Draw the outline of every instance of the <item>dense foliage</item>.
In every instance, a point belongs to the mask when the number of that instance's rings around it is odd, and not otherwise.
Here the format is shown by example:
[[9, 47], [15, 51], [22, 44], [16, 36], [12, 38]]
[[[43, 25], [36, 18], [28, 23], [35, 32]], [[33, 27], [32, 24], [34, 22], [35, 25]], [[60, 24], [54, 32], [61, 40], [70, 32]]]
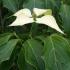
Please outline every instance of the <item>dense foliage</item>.
[[[0, 0], [0, 70], [70, 70], [70, 0]], [[19, 26], [11, 27], [7, 25], [11, 24], [16, 18], [17, 17], [11, 16], [19, 10], [25, 8], [27, 8], [31, 10], [31, 12], [34, 7], [38, 8], [47, 9], [51, 9], [53, 13], [53, 15], [56, 19], [58, 24], [61, 29], [65, 34], [62, 34], [51, 28], [42, 24], [27, 24], [23, 26]]]

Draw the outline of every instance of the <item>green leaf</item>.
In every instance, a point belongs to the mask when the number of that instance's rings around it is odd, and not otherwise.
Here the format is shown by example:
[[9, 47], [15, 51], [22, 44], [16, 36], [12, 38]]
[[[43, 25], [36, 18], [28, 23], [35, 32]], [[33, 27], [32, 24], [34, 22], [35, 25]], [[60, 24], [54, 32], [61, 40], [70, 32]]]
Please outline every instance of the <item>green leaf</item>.
[[38, 70], [44, 70], [44, 64], [42, 58], [41, 60], [42, 51], [43, 47], [39, 41], [32, 39], [27, 40], [23, 45], [24, 45], [25, 54], [24, 52], [25, 60], [26, 62], [32, 65]]
[[70, 6], [68, 5], [62, 5], [60, 11], [60, 15], [62, 19], [63, 23], [64, 30], [66, 33], [70, 33]]
[[44, 40], [44, 52], [43, 57], [42, 57], [45, 63], [45, 70], [70, 70], [70, 69], [66, 69], [70, 67], [70, 46], [67, 40], [61, 36], [55, 34], [50, 36]]
[[6, 61], [0, 64], [0, 70], [9, 70], [12, 64], [12, 62], [8, 61]]
[[66, 4], [70, 5], [70, 0], [62, 0], [64, 4]]
[[23, 5], [24, 8], [27, 8], [32, 9], [36, 7], [37, 8], [44, 8], [44, 1], [42, 0], [25, 0], [24, 4]]
[[9, 41], [5, 44], [0, 47], [0, 63], [2, 63], [4, 61], [9, 60], [13, 50], [15, 47], [18, 41], [18, 39], [13, 39]]
[[60, 0], [45, 0], [45, 2], [46, 8], [50, 8], [54, 10], [55, 12], [55, 10], [60, 8], [61, 2]]
[[8, 42], [8, 41], [11, 37], [12, 36], [14, 35], [12, 34], [3, 34], [1, 35], [0, 36], [0, 46]]
[[24, 70], [25, 64], [24, 52], [24, 49], [22, 48], [19, 54], [18, 59], [18, 64], [19, 70]]
[[22, 8], [23, 2], [23, 0], [3, 0], [3, 3], [4, 7], [8, 8], [10, 11], [15, 12], [21, 8]]
[[29, 64], [27, 63], [26, 63], [24, 55], [24, 48], [22, 47], [18, 57], [18, 61], [16, 62], [18, 62], [18, 66], [19, 70], [35, 70], [35, 68]]
[[12, 12], [16, 12], [17, 10], [17, 5], [15, 0], [3, 0], [3, 3], [4, 7], [5, 7], [12, 11]]

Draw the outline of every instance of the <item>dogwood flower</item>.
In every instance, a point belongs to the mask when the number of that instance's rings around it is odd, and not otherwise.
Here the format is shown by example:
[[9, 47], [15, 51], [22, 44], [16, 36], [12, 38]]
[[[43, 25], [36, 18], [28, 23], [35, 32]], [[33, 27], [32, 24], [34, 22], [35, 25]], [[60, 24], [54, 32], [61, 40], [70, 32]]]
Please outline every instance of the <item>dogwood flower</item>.
[[[35, 22], [39, 24], [43, 24], [48, 26], [54, 29], [63, 34], [65, 33], [59, 28], [59, 25], [58, 27], [57, 23], [55, 19], [51, 14], [52, 13], [48, 14], [47, 15], [48, 10], [50, 13], [49, 9], [41, 9], [35, 8], [34, 7], [33, 12], [36, 16], [35, 19], [37, 20], [34, 20], [34, 17], [32, 15], [30, 10], [26, 8], [24, 9], [22, 9], [15, 13], [13, 16], [16, 16], [16, 20], [11, 24], [8, 26], [22, 26], [26, 24]], [[42, 15], [44, 16], [41, 17], [37, 17], [41, 15]]]

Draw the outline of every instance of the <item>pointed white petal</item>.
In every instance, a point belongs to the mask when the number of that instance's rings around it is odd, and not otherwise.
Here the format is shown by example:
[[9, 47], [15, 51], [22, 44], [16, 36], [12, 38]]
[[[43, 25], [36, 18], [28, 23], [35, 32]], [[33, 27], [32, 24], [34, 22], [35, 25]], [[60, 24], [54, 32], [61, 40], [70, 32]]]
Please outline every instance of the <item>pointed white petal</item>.
[[44, 14], [44, 13], [48, 11], [46, 9], [42, 9], [34, 8], [33, 11], [36, 15], [37, 16]]
[[37, 23], [44, 24], [58, 31], [63, 34], [65, 33], [62, 31], [61, 30], [57, 24], [57, 23], [54, 17], [50, 15], [45, 15], [47, 16], [43, 16], [42, 18], [37, 18], [36, 24]]
[[16, 20], [11, 24], [8, 26], [22, 26], [22, 25], [34, 22], [33, 18], [30, 17], [32, 17], [31, 13], [29, 9], [25, 8], [26, 9], [22, 9], [15, 13], [14, 16], [16, 16]]
[[31, 12], [29, 9], [25, 8], [26, 9], [22, 9], [18, 11], [14, 14], [14, 16], [18, 16], [19, 18], [19, 15], [28, 16], [28, 17], [32, 17]]
[[34, 22], [33, 18], [31, 18], [21, 15], [23, 16], [20, 16], [17, 18], [16, 19], [13, 23], [8, 26], [22, 26], [26, 24]]

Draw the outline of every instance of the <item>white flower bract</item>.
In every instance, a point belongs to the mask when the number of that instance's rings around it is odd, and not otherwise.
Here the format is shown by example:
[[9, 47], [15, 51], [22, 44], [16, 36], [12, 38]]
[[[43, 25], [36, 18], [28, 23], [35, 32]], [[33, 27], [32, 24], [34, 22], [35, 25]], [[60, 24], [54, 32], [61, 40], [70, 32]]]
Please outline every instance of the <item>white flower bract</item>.
[[46, 15], [40, 18], [35, 19], [37, 20], [36, 23], [43, 24], [44, 24], [60, 32], [60, 33], [64, 34], [62, 30], [61, 32], [61, 30], [57, 24], [57, 23], [54, 17], [50, 15]]
[[[36, 21], [34, 21], [33, 16], [32, 18], [31, 11], [29, 9], [25, 8], [26, 9], [22, 9], [15, 13], [14, 16], [16, 16], [16, 20], [11, 24], [8, 26], [22, 26], [26, 24], [35, 22], [39, 24], [43, 24], [48, 26], [54, 29], [63, 34], [65, 33], [59, 28], [59, 25], [58, 27], [57, 23], [55, 19], [52, 15], [45, 15], [40, 18], [36, 17]], [[35, 8], [34, 7], [33, 12], [36, 16], [38, 16], [43, 14], [48, 11], [44, 9], [42, 9]]]
[[11, 24], [8, 26], [22, 26], [26, 24], [34, 22], [33, 18], [30, 18], [26, 16], [21, 15], [23, 16], [20, 16]]
[[32, 17], [31, 12], [29, 9], [25, 8], [26, 9], [22, 9], [18, 11], [13, 15], [16, 16], [18, 17], [22, 15], [25, 16]]
[[48, 11], [46, 9], [42, 9], [34, 8], [33, 11], [36, 15], [37, 16], [44, 14], [44, 13]]

